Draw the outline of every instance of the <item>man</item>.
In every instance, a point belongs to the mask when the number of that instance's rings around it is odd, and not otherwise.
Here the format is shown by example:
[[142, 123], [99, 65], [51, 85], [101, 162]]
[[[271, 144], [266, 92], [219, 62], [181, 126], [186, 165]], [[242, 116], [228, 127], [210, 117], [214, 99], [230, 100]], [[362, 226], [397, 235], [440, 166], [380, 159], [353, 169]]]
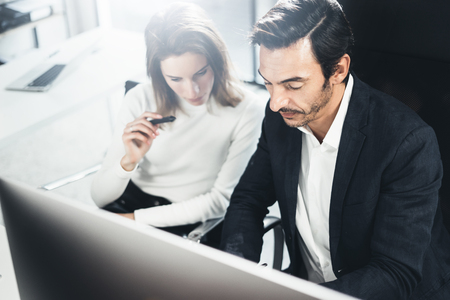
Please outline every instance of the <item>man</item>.
[[442, 168], [438, 146], [433, 130], [411, 110], [395, 99], [371, 88], [349, 72], [351, 59], [349, 54], [353, 39], [351, 29], [339, 4], [331, 0], [295, 0], [280, 2], [257, 23], [252, 35], [252, 43], [260, 45], [260, 73], [271, 96], [267, 109], [258, 146], [233, 194], [226, 216], [223, 230], [222, 249], [258, 262], [262, 245], [262, 221], [269, 206], [278, 201], [291, 264], [288, 272], [347, 294], [366, 299], [450, 299], [450, 238], [442, 223], [438, 202], [438, 193], [442, 176]]

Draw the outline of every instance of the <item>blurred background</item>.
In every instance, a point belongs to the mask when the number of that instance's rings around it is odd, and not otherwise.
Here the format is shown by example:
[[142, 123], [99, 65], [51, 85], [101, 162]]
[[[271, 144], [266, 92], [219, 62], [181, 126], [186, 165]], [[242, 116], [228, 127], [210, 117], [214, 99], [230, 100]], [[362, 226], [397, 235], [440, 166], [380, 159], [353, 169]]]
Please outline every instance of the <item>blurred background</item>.
[[[152, 14], [168, 4], [177, 1], [171, 0], [164, 1], [150, 0], [22, 0], [17, 1], [11, 0], [0, 0], [3, 5], [15, 8], [19, 4], [24, 4], [29, 3], [28, 7], [52, 7], [52, 14], [47, 16], [43, 15], [39, 25], [32, 28], [12, 25], [0, 27], [0, 63], [5, 63], [26, 53], [32, 48], [45, 47], [59, 43], [68, 38], [99, 26], [122, 29], [142, 33]], [[200, 5], [207, 13], [213, 21], [227, 44], [231, 57], [242, 79], [246, 81], [258, 80], [256, 74], [256, 67], [257, 55], [255, 49], [249, 46], [247, 37], [256, 19], [260, 17], [275, 4], [277, 0], [216, 0], [212, 1], [204, 0], [185, 0], [182, 2], [191, 2]], [[2, 15], [0, 10], [0, 21]]]

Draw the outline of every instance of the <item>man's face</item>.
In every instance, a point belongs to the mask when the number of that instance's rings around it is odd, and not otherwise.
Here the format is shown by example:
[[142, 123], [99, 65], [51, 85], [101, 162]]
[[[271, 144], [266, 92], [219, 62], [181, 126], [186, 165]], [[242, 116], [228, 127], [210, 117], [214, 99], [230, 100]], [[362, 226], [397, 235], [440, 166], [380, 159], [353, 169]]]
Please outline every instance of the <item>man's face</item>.
[[320, 65], [313, 56], [311, 46], [309, 39], [303, 39], [289, 47], [280, 49], [270, 50], [261, 45], [260, 51], [260, 67], [259, 71], [265, 82], [266, 87], [271, 96], [270, 105], [271, 110], [275, 112], [279, 112], [288, 126], [293, 127], [299, 127], [316, 122], [320, 122], [321, 118], [326, 114], [327, 105], [333, 93], [329, 82], [323, 75]]

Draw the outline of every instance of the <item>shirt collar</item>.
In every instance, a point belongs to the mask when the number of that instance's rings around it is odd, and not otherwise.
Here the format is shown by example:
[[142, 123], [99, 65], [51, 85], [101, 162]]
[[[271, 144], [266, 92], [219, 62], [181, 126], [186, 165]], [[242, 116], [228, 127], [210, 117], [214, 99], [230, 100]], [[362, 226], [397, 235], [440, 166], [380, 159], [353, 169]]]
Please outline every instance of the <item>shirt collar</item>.
[[346, 115], [353, 88], [354, 81], [352, 75], [349, 75], [349, 77], [343, 97], [339, 107], [338, 112], [330, 128], [325, 137], [323, 142], [326, 143], [336, 149], [338, 149], [342, 132], [343, 125]]

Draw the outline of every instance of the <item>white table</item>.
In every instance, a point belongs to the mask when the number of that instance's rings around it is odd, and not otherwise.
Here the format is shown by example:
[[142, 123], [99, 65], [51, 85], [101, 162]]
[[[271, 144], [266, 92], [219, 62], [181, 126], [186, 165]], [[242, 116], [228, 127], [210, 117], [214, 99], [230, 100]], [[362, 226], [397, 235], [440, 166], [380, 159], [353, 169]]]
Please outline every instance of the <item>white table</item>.
[[43, 93], [10, 91], [3, 89], [7, 85], [38, 64], [55, 51], [55, 48], [47, 49], [37, 49], [22, 57], [7, 64], [0, 66], [0, 143], [5, 142], [24, 131], [30, 130], [41, 122], [47, 122], [96, 97], [104, 95], [113, 89], [123, 85], [126, 80], [145, 77], [145, 44], [143, 34], [128, 31], [96, 29], [78, 35], [66, 41], [62, 47], [78, 46], [95, 38], [100, 40], [94, 52], [73, 72], [52, 87], [49, 91]]
[[[76, 70], [52, 87], [49, 91], [43, 93], [10, 91], [4, 90], [7, 85], [45, 59], [57, 49], [53, 48], [41, 49], [36, 49], [24, 56], [7, 64], [0, 66], [0, 147], [12, 142], [47, 124], [56, 120], [66, 115], [96, 99], [107, 96], [111, 92], [121, 88], [126, 80], [142, 80], [145, 76], [145, 44], [143, 34], [119, 30], [107, 30], [99, 28], [73, 37], [60, 46], [63, 50], [67, 47], [77, 47], [94, 39], [100, 39], [95, 49]], [[0, 299], [18, 300], [19, 296], [4, 225], [0, 223]]]

